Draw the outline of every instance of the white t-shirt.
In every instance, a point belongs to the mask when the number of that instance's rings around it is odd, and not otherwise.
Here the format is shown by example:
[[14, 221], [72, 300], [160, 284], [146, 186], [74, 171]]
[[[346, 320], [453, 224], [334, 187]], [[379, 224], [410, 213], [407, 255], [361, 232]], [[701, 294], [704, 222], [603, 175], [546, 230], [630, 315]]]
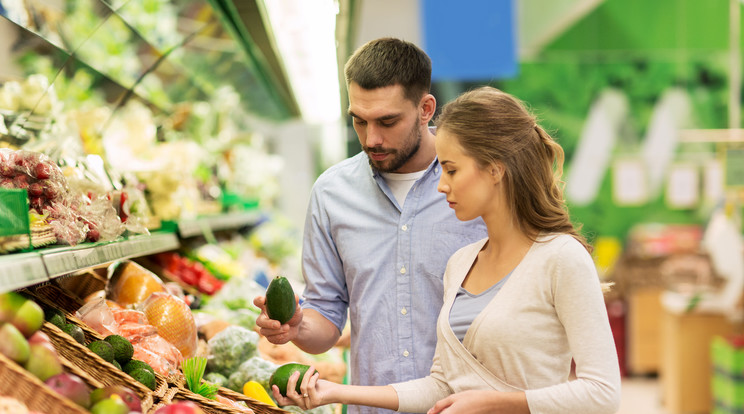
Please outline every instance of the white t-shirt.
[[382, 176], [386, 181], [401, 208], [403, 207], [407, 195], [415, 182], [425, 174], [426, 170], [410, 173], [381, 173]]

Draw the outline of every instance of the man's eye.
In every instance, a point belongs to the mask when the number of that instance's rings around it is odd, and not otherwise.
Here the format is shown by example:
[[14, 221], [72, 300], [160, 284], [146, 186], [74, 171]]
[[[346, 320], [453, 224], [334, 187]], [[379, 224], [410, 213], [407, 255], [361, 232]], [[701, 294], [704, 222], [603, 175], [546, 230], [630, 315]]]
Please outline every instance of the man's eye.
[[366, 121], [359, 119], [354, 119], [354, 123], [357, 125], [365, 125], [366, 123]]
[[385, 122], [381, 122], [381, 125], [385, 127], [391, 127], [395, 125], [396, 123], [396, 121], [389, 121]]

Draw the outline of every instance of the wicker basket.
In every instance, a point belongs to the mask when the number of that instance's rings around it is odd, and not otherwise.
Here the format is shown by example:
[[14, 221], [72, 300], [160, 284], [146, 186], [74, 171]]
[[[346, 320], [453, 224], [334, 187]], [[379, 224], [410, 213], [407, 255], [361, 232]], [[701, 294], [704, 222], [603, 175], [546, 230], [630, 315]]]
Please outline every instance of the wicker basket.
[[[160, 399], [159, 403], [153, 406], [152, 412], [161, 407], [177, 400], [183, 400], [197, 403], [204, 412], [210, 414], [245, 414], [245, 412], [227, 405], [216, 400], [212, 400], [192, 392], [186, 388], [181, 386], [171, 386], [164, 397]], [[221, 395], [234, 401], [241, 401], [246, 403], [247, 407], [254, 411], [255, 414], [287, 414], [289, 412], [256, 400], [223, 387], [217, 392]]]
[[[71, 337], [56, 326], [48, 322], [44, 322], [42, 329], [50, 338], [57, 349], [64, 357], [99, 381], [104, 385], [124, 385], [136, 392], [143, 401], [149, 400], [154, 401], [158, 398], [163, 396], [168, 387], [167, 379], [159, 373], [155, 372], [156, 384], [155, 390], [151, 390], [124, 372], [100, 357], [83, 345], [77, 342]], [[89, 327], [73, 314], [80, 305], [78, 301], [68, 295], [61, 289], [52, 285], [47, 285], [25, 292], [30, 296], [41, 306], [45, 309], [53, 307], [64, 312], [68, 322], [80, 326], [85, 335], [86, 343], [98, 340], [102, 340], [104, 336]], [[50, 301], [50, 297], [54, 298], [55, 302]]]
[[62, 277], [55, 280], [60, 287], [71, 296], [74, 298], [82, 301], [91, 294], [98, 291], [104, 290], [106, 286], [106, 278], [91, 271], [85, 271], [87, 272]]
[[[24, 403], [30, 410], [44, 413], [65, 414], [86, 414], [89, 412], [68, 399], [58, 394], [46, 386], [43, 382], [0, 353], [0, 395], [12, 397]], [[82, 377], [84, 381], [88, 380], [84, 377]]]

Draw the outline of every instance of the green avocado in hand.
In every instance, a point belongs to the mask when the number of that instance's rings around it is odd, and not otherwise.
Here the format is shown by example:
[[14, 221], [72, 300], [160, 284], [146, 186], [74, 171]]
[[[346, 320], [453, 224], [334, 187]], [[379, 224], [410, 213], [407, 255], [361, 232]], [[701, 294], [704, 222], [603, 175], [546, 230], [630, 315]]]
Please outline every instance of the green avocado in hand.
[[272, 319], [277, 320], [283, 324], [290, 320], [294, 314], [296, 309], [296, 302], [294, 292], [288, 280], [282, 276], [276, 276], [269, 284], [266, 293], [266, 303], [265, 303], [267, 315]]
[[307, 365], [296, 363], [286, 363], [286, 364], [279, 366], [272, 375], [269, 380], [269, 387], [273, 389], [273, 385], [277, 385], [281, 394], [286, 397], [288, 381], [295, 371], [300, 371], [300, 376], [297, 381], [295, 389], [297, 393], [301, 393], [300, 385], [305, 374], [310, 367]]

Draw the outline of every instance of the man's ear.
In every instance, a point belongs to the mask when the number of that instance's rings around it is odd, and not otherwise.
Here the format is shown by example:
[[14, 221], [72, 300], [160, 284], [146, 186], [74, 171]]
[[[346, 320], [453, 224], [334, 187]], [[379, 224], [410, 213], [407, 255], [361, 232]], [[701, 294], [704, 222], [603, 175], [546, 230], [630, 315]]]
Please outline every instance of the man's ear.
[[433, 117], [436, 110], [436, 100], [434, 96], [430, 94], [425, 94], [422, 98], [420, 102], [420, 106], [421, 110], [420, 114], [421, 118], [421, 122], [424, 124], [428, 124]]

